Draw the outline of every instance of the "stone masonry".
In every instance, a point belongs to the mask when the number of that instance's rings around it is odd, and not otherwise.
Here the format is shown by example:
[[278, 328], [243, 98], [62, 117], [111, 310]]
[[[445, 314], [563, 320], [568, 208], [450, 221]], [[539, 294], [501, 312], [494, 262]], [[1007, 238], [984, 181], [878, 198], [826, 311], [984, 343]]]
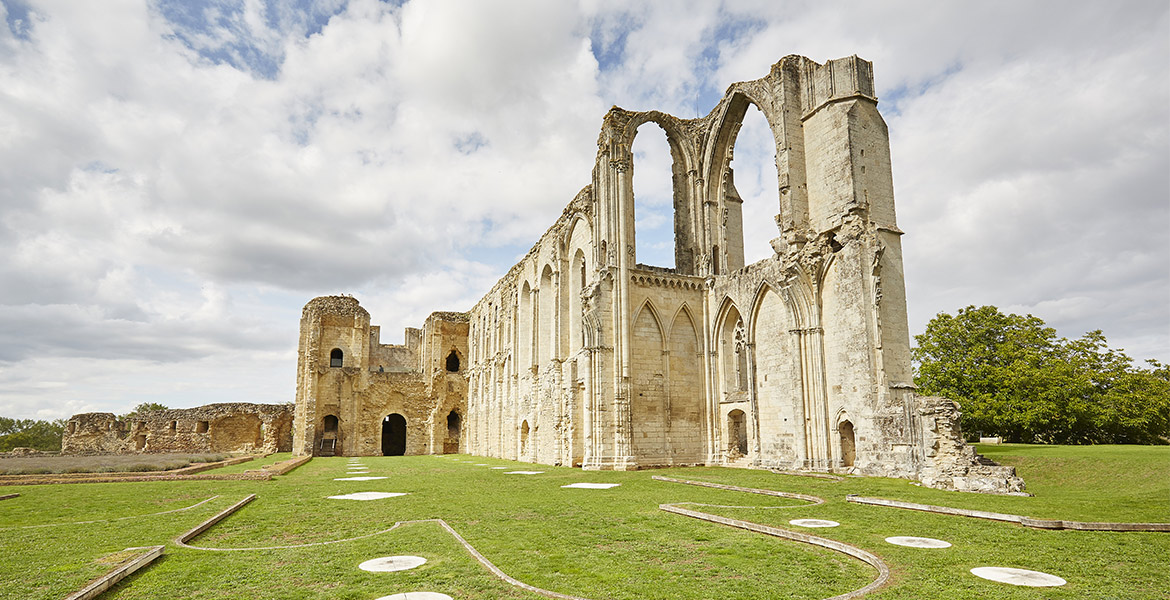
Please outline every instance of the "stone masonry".
[[[658, 111], [634, 112], [614, 107], [603, 117], [592, 179], [527, 254], [466, 313], [434, 313], [421, 330], [408, 329], [404, 346], [382, 345], [367, 312], [345, 296], [315, 298], [305, 308], [301, 323], [294, 450], [301, 454], [414, 454], [452, 451], [588, 469], [630, 469], [675, 465], [713, 465], [848, 472], [915, 479], [937, 488], [1019, 493], [1024, 485], [1011, 469], [980, 458], [961, 439], [956, 405], [944, 399], [918, 397], [913, 389], [900, 230], [896, 224], [887, 126], [877, 110], [871, 63], [855, 56], [819, 63], [800, 56], [786, 56], [762, 79], [732, 84], [719, 104], [705, 117], [684, 120]], [[771, 257], [749, 265], [744, 262], [742, 204], [730, 166], [737, 133], [750, 105], [762, 111], [774, 135], [779, 199]], [[632, 182], [634, 137], [649, 122], [665, 131], [673, 161], [675, 268], [654, 267], [637, 262]]]
[[248, 452], [253, 453], [290, 451], [292, 446], [293, 410], [291, 405], [277, 405], [242, 403], [220, 403], [189, 409], [171, 409], [134, 414], [123, 420], [110, 413], [85, 413], [72, 416], [66, 424], [62, 442], [62, 454], [194, 453], [199, 452]]
[[421, 329], [406, 329], [404, 345], [380, 344], [380, 326], [370, 325], [370, 314], [349, 296], [326, 296], [313, 299], [304, 308], [301, 322], [293, 451], [298, 454], [359, 456], [435, 454], [459, 452], [463, 416], [466, 412], [466, 380], [464, 375], [468, 338], [468, 319], [465, 313], [436, 312], [429, 316]]

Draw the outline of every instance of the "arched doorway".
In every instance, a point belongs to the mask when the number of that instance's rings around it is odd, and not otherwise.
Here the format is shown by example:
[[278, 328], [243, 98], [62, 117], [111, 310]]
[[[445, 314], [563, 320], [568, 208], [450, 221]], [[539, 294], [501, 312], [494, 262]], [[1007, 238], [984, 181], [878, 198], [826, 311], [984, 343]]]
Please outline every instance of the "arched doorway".
[[521, 425], [520, 438], [520, 454], [522, 458], [528, 454], [530, 428], [527, 420], [524, 420]]
[[838, 427], [840, 439], [842, 466], [849, 467], [853, 466], [855, 461], [855, 435], [854, 428], [851, 422], [846, 420], [841, 422]]
[[444, 454], [455, 454], [459, 452], [459, 446], [461, 431], [461, 418], [458, 412], [452, 410], [447, 417], [447, 436], [443, 444], [443, 450]]
[[728, 443], [727, 445], [730, 458], [738, 458], [746, 455], [748, 451], [748, 440], [746, 422], [746, 415], [742, 410], [736, 409], [729, 413], [727, 419]]
[[387, 416], [383, 419], [382, 426], [382, 452], [384, 456], [401, 456], [405, 454], [406, 446], [406, 420], [402, 415], [395, 413]]

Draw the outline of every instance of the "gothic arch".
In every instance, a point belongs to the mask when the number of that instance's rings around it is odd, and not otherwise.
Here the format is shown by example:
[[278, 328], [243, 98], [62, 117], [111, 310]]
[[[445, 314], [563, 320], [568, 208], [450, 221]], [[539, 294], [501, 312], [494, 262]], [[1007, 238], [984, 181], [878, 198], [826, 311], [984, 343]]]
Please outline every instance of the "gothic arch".
[[[740, 205], [729, 205], [727, 199], [734, 191], [734, 197], [738, 197], [729, 177], [732, 152], [749, 106], [754, 106], [763, 114], [772, 135], [773, 156], [780, 157], [782, 144], [777, 133], [782, 130], [777, 121], [784, 112], [780, 106], [780, 115], [771, 114], [779, 107], [773, 103], [773, 94], [767, 91], [776, 83], [770, 75], [758, 81], [740, 83], [731, 87], [717, 109], [712, 126], [708, 133], [702, 173], [706, 199], [713, 202], [718, 213], [706, 215], [712, 224], [711, 237], [704, 242], [708, 245], [701, 252], [712, 255], [712, 272], [730, 272], [745, 266], [743, 246], [743, 217]], [[776, 200], [775, 213], [792, 218], [793, 206], [787, 206], [782, 192]], [[796, 220], [802, 223], [807, 220], [807, 207], [799, 209], [802, 213]], [[776, 173], [776, 185], [780, 184], [780, 168], [774, 159], [773, 169]], [[730, 219], [736, 221], [739, 226], [733, 227], [716, 226]], [[727, 261], [727, 265], [720, 265], [720, 249]]]
[[666, 332], [662, 324], [663, 322], [659, 315], [658, 311], [651, 300], [645, 300], [634, 314], [631, 323], [637, 324], [639, 320], [643, 315], [643, 311], [647, 311], [657, 331], [659, 340], [663, 342], [666, 338]]
[[[618, 152], [630, 161], [631, 167], [637, 167], [633, 163], [633, 146], [640, 128], [648, 123], [652, 123], [659, 127], [665, 135], [671, 158], [671, 192], [673, 209], [674, 269], [681, 274], [695, 274], [695, 259], [702, 244], [700, 206], [695, 197], [696, 190], [692, 186], [693, 176], [698, 173], [697, 164], [698, 157], [692, 153], [697, 144], [686, 131], [681, 120], [657, 111], [641, 112], [631, 112], [621, 111], [626, 120], [620, 132]], [[631, 219], [628, 233], [635, 248], [637, 244], [637, 233], [633, 228], [633, 219]], [[630, 203], [636, 203], [637, 198], [636, 192], [629, 197]], [[632, 215], [635, 207], [621, 207]]]
[[669, 332], [669, 336], [674, 337], [675, 326], [679, 321], [680, 317], [685, 318], [689, 321], [690, 326], [696, 337], [696, 343], [701, 345], [701, 339], [698, 337], [700, 329], [697, 325], [698, 321], [694, 317], [687, 303], [684, 301], [676, 312], [671, 322], [671, 327]]

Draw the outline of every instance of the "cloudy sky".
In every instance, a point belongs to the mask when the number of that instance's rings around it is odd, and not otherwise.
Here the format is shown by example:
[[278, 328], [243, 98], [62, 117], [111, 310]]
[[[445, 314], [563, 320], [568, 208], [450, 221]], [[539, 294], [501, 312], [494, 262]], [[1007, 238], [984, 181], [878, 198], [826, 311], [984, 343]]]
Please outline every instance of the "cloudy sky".
[[[403, 327], [418, 326], [431, 310], [466, 310], [522, 255], [590, 177], [601, 117], [611, 105], [696, 117], [708, 113], [731, 82], [759, 78], [784, 54], [801, 54], [819, 61], [856, 54], [874, 62], [880, 107], [890, 126], [898, 217], [904, 240], [911, 332], [920, 333], [931, 316], [973, 304], [1035, 314], [1071, 338], [1096, 328], [1135, 358], [1170, 361], [1170, 26], [1167, 2], [710, 2], [530, 2], [203, 0], [1, 1], [0, 40], [0, 416], [54, 419], [85, 411], [125, 412], [143, 400], [179, 407], [226, 401], [285, 402], [294, 399], [297, 326], [302, 305], [317, 294], [352, 293], [384, 328], [383, 343], [401, 342]], [[670, 266], [669, 163], [662, 134], [649, 125], [638, 138], [635, 168], [640, 262]], [[736, 148], [736, 179], [749, 220], [748, 258], [765, 255], [777, 196], [771, 144], [759, 113], [751, 111]]]

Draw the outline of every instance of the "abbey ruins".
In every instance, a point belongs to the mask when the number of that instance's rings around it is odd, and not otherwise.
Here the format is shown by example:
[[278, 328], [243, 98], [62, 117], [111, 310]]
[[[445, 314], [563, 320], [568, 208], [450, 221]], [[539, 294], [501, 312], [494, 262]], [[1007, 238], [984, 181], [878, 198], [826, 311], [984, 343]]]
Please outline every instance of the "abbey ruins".
[[[632, 112], [613, 107], [602, 121], [592, 178], [524, 257], [466, 313], [434, 312], [420, 329], [407, 329], [404, 345], [381, 344], [380, 330], [352, 296], [316, 297], [304, 307], [300, 328], [292, 449], [296, 454], [337, 455], [464, 453], [550, 464], [621, 470], [674, 465], [709, 465], [847, 472], [914, 479], [938, 488], [1018, 493], [1024, 486], [1012, 469], [981, 460], [962, 440], [955, 403], [914, 394], [900, 237], [896, 224], [887, 127], [877, 109], [871, 64], [855, 56], [821, 63], [788, 55], [762, 79], [732, 84], [718, 105], [704, 118], [682, 119], [656, 111]], [[730, 165], [737, 134], [749, 104], [762, 111], [774, 135], [779, 202], [771, 258], [744, 264], [742, 204]], [[666, 132], [672, 159], [676, 267], [641, 265], [635, 251], [632, 143], [641, 126], [659, 127]]]

